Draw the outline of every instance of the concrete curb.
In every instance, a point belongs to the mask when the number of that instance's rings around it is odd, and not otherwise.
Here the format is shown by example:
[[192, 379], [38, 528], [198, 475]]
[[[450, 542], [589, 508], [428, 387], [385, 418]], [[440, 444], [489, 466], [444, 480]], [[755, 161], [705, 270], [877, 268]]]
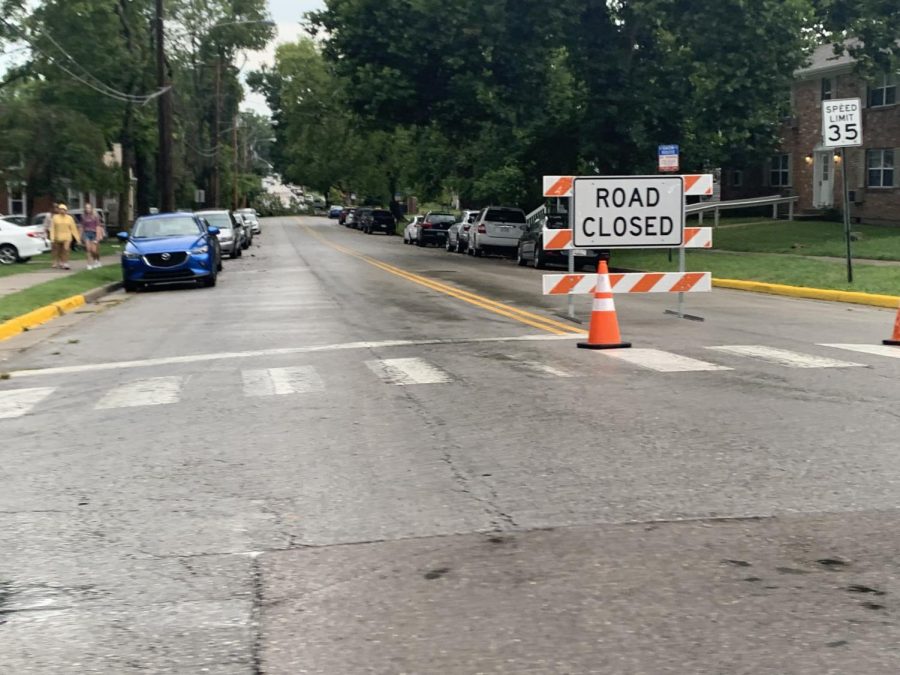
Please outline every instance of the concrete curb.
[[712, 283], [714, 287], [793, 297], [798, 298], [857, 304], [894, 309], [900, 307], [900, 296], [882, 295], [848, 291], [841, 291], [750, 281], [714, 278]]
[[0, 324], [0, 341], [8, 339], [73, 311], [86, 304], [94, 302], [105, 295], [122, 288], [122, 282], [114, 282], [94, 289], [83, 294], [72, 296], [43, 307]]

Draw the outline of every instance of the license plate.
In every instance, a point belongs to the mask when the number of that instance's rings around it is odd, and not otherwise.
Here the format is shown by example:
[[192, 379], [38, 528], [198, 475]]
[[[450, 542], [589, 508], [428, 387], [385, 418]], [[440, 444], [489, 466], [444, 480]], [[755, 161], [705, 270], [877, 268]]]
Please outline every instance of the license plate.
[[575, 249], [573, 252], [574, 256], [579, 257], [585, 257], [589, 254], [587, 250]]
[[511, 228], [510, 226], [499, 226], [499, 230], [502, 232], [509, 232]]

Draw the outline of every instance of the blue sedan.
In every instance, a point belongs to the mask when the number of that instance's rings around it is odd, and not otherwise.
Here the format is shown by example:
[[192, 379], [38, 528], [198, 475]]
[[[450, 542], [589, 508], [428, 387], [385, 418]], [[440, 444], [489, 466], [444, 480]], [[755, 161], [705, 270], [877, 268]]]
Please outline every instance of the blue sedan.
[[151, 284], [196, 281], [209, 287], [216, 286], [217, 275], [221, 268], [221, 254], [217, 238], [218, 228], [210, 227], [201, 219], [189, 213], [173, 213], [141, 217], [135, 223], [130, 234], [119, 233], [119, 238], [126, 244], [122, 257], [123, 278], [125, 290], [131, 292]]

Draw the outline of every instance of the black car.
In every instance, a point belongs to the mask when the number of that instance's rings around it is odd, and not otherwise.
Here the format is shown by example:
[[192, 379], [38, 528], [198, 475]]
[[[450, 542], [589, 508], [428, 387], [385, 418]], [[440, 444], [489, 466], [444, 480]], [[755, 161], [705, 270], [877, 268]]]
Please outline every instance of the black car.
[[358, 219], [358, 228], [367, 234], [372, 234], [376, 231], [384, 231], [386, 235], [390, 236], [395, 234], [396, 224], [394, 217], [390, 211], [383, 209], [364, 209], [359, 212]]
[[432, 211], [426, 214], [418, 228], [418, 232], [415, 242], [417, 246], [423, 247], [432, 243], [443, 245], [445, 243], [449, 228], [457, 221], [457, 216], [451, 213], [439, 212]]
[[[560, 230], [568, 228], [568, 218], [566, 214], [560, 214], [550, 213], [543, 219], [536, 219], [530, 224], [521, 237], [518, 247], [517, 261], [520, 266], [525, 266], [530, 263], [537, 269], [543, 269], [549, 264], [568, 265], [568, 251], [548, 251], [543, 248], [543, 230], [545, 226], [549, 229]], [[609, 260], [611, 253], [607, 250], [597, 250], [575, 249], [575, 266], [586, 271], [596, 271], [598, 264], [600, 260]]]

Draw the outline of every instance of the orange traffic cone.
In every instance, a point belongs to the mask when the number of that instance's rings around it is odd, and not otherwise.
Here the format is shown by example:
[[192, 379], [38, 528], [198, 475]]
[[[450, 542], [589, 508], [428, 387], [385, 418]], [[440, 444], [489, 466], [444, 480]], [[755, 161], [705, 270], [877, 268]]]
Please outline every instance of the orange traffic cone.
[[598, 267], [598, 282], [595, 292], [589, 332], [588, 342], [578, 344], [578, 348], [598, 350], [605, 350], [632, 347], [631, 343], [622, 342], [615, 307], [607, 263], [605, 260], [601, 260]]
[[898, 313], [895, 321], [892, 338], [883, 341], [884, 345], [896, 346], [900, 346], [900, 309], [898, 309]]

